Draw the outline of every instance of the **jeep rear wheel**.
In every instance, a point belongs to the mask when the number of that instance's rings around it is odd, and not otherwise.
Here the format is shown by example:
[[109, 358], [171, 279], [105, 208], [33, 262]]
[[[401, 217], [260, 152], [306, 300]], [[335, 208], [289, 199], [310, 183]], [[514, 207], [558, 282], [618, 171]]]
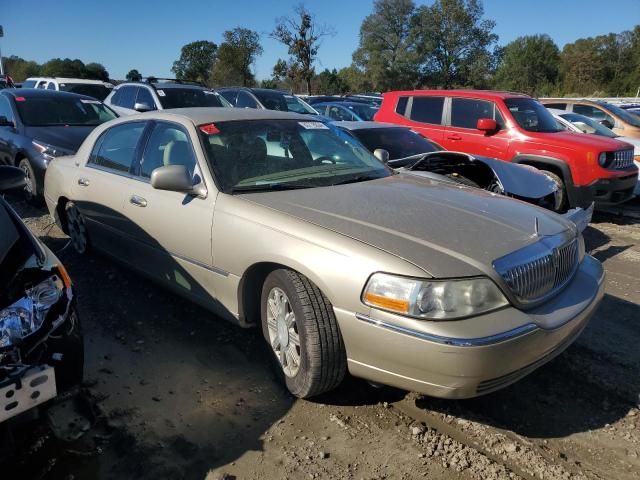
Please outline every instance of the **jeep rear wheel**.
[[340, 384], [346, 374], [346, 355], [343, 342], [331, 303], [318, 288], [304, 276], [291, 270], [279, 269], [268, 275], [263, 286], [261, 300], [261, 314], [263, 335], [269, 345], [279, 375], [293, 395], [302, 398], [309, 398], [334, 389]]

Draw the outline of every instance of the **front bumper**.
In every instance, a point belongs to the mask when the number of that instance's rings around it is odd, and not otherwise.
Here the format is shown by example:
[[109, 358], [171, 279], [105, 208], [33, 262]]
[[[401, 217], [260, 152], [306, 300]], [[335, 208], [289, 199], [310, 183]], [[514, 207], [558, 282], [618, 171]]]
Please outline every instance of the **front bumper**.
[[638, 176], [637, 171], [623, 176], [598, 180], [586, 186], [578, 186], [574, 187], [577, 200], [576, 205], [589, 205], [592, 201], [598, 206], [616, 205], [627, 201], [633, 197], [638, 180]]
[[526, 312], [511, 307], [469, 319], [447, 322], [428, 322], [401, 317], [372, 309], [358, 314], [335, 308], [347, 351], [349, 372], [354, 376], [412, 391], [444, 398], [470, 398], [497, 390], [511, 384], [558, 355], [572, 343], [582, 331], [603, 297], [604, 291], [604, 272], [599, 262], [590, 256], [586, 256], [572, 281], [560, 294], [544, 304]]

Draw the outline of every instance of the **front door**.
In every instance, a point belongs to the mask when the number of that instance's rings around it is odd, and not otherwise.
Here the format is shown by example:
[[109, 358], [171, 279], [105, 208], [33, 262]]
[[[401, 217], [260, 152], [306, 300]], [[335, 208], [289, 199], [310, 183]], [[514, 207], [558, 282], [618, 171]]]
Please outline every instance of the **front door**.
[[[501, 159], [508, 159], [509, 135], [505, 127], [505, 123], [499, 111], [493, 102], [468, 98], [452, 98], [448, 125], [445, 132], [446, 146], [449, 150]], [[499, 129], [494, 132], [485, 132], [477, 129], [477, 121], [482, 118], [495, 119]]]
[[151, 173], [157, 168], [169, 165], [184, 165], [193, 177], [194, 184], [203, 181], [201, 167], [198, 163], [194, 144], [187, 130], [180, 124], [169, 122], [155, 122], [136, 172], [137, 180], [131, 182], [125, 196], [124, 207], [125, 216], [131, 221], [129, 234], [135, 239], [139, 253], [139, 262], [146, 273], [150, 274], [180, 293], [203, 303], [212, 303], [214, 296], [212, 277], [212, 254], [211, 235], [216, 192], [215, 187], [209, 186], [206, 198], [175, 192], [154, 189], [150, 183]]

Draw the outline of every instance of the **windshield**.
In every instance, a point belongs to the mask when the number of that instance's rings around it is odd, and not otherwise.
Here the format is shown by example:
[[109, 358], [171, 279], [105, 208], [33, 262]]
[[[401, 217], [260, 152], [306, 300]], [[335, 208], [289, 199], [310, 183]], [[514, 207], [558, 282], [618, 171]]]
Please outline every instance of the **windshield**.
[[537, 101], [530, 98], [509, 98], [504, 100], [507, 107], [520, 127], [528, 131], [534, 132], [553, 133], [563, 131], [553, 117], [543, 105]]
[[223, 107], [228, 105], [228, 102], [223, 103], [220, 96], [215, 92], [208, 90], [196, 88], [180, 88], [174, 87], [162, 89], [158, 86], [156, 92], [164, 109], [199, 107]]
[[363, 104], [360, 105], [356, 104], [351, 104], [346, 107], [351, 110], [363, 120], [366, 121], [372, 121], [375, 114], [379, 109], [371, 105]]
[[209, 161], [224, 191], [229, 193], [252, 190], [268, 189], [278, 186], [285, 188], [318, 187], [353, 181], [361, 181], [390, 176], [391, 171], [366, 150], [353, 137], [331, 125], [316, 121], [302, 122], [294, 120], [252, 120], [248, 121], [232, 121], [203, 126], [201, 130], [215, 133], [203, 133]]
[[600, 105], [609, 111], [617, 116], [626, 123], [636, 127], [640, 127], [640, 117], [636, 116], [621, 108], [615, 105], [610, 104], [606, 102], [596, 102]]
[[70, 83], [60, 83], [59, 86], [60, 90], [84, 95], [90, 96], [97, 99], [102, 101], [107, 97], [111, 90], [104, 85], [96, 84]]
[[22, 122], [26, 126], [96, 126], [118, 117], [115, 113], [99, 101], [85, 98], [73, 98], [65, 96], [52, 95], [44, 97], [16, 97], [16, 106]]
[[286, 111], [305, 114], [311, 114], [316, 115], [317, 113], [313, 108], [309, 106], [294, 95], [283, 94], [282, 92], [274, 91], [266, 91], [254, 90], [255, 95], [265, 108], [269, 110]]
[[615, 138], [618, 136], [613, 131], [590, 118], [579, 114], [571, 113], [564, 113], [559, 116], [570, 122], [584, 133], [594, 134], [611, 138]]
[[389, 160], [395, 160], [436, 151], [443, 149], [430, 142], [419, 134], [407, 128], [397, 127], [383, 128], [356, 129], [351, 132], [354, 135], [372, 152], [379, 148], [389, 151]]

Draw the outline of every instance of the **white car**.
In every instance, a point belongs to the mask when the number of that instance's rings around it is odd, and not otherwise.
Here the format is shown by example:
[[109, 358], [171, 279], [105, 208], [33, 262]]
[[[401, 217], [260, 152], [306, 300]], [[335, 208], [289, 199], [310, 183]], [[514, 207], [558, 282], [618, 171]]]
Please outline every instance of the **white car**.
[[114, 87], [112, 83], [96, 80], [73, 78], [51, 77], [29, 77], [22, 84], [22, 88], [33, 88], [53, 90], [64, 91], [90, 96], [102, 101], [106, 98]]
[[[619, 136], [610, 129], [588, 117], [568, 111], [556, 109], [548, 109], [561, 126], [566, 130], [578, 133], [583, 133], [603, 136], [623, 141], [633, 145], [634, 149], [634, 162], [640, 169], [640, 138], [629, 137], [625, 136]], [[640, 195], [640, 178], [634, 190], [635, 195]]]

